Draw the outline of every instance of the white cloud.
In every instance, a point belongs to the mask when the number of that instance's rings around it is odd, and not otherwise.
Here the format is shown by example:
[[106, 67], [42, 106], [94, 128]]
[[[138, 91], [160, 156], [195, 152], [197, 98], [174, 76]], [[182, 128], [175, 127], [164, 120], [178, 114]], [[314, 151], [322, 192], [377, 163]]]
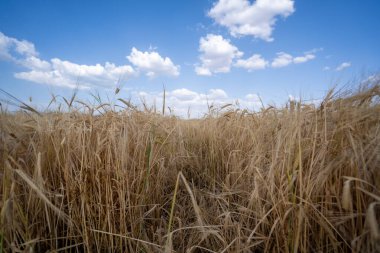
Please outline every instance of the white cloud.
[[[94, 86], [111, 87], [127, 80], [133, 76], [139, 75], [131, 65], [122, 65], [118, 66], [113, 63], [107, 62], [104, 64], [97, 64], [93, 65], [79, 64], [64, 60], [54, 58], [49, 61], [40, 59], [33, 43], [25, 40], [20, 40], [7, 36], [0, 32], [0, 58], [13, 62], [25, 68], [27, 70], [13, 74], [16, 78], [42, 84], [73, 88], [90, 88]], [[156, 52], [142, 52], [133, 47], [131, 53], [127, 58], [137, 67], [139, 71], [145, 72], [146, 76], [154, 77], [158, 75], [170, 75], [175, 76], [179, 75], [179, 66], [175, 66], [169, 58], [163, 58]]]
[[11, 37], [9, 37], [0, 32], [0, 57], [9, 60], [16, 60], [16, 57], [22, 56], [24, 57], [28, 57], [37, 56], [38, 54], [33, 44], [25, 40], [21, 40], [21, 41]]
[[0, 57], [4, 60], [8, 60], [12, 61], [29, 69], [50, 69], [50, 63], [42, 60], [38, 58], [38, 53], [35, 49], [34, 44], [25, 40], [21, 41], [11, 37], [9, 37], [0, 32]]
[[195, 71], [198, 75], [211, 75], [214, 73], [226, 73], [230, 71], [231, 65], [234, 59], [241, 57], [244, 54], [238, 50], [238, 48], [231, 44], [229, 40], [225, 39], [220, 35], [208, 34], [207, 36], [200, 39], [199, 51], [201, 52], [200, 58], [201, 62], [201, 66], [196, 66]]
[[256, 94], [248, 94], [244, 97], [247, 99], [251, 100], [255, 100], [259, 101], [260, 99], [258, 95]]
[[34, 56], [30, 56], [19, 61], [18, 62], [25, 67], [29, 69], [36, 70], [48, 70], [51, 68], [51, 64], [48, 62], [44, 60], [39, 59], [39, 58]]
[[68, 79], [63, 76], [57, 71], [49, 71], [49, 72], [30, 70], [32, 71], [14, 73], [14, 75], [16, 78], [25, 80], [37, 83], [51, 85], [61, 87], [65, 87], [74, 89], [75, 88], [81, 88], [85, 89], [89, 87], [88, 86], [84, 86], [76, 83], [75, 81]]
[[[261, 104], [259, 97], [255, 94], [248, 94], [242, 98], [235, 98], [229, 97], [225, 91], [221, 89], [211, 89], [205, 93], [199, 93], [185, 88], [166, 91], [166, 98], [165, 102], [167, 107], [170, 107], [173, 113], [178, 116], [187, 117], [189, 111], [191, 117], [202, 117], [208, 110], [208, 106], [212, 105], [215, 107], [220, 107], [227, 104], [233, 104], [232, 108], [239, 108], [244, 109], [257, 110], [260, 108]], [[136, 94], [143, 98], [145, 102], [151, 105], [155, 103], [158, 105], [163, 103], [163, 93], [137, 92]]]
[[264, 69], [268, 66], [268, 61], [267, 61], [258, 54], [255, 54], [253, 55], [247, 59], [239, 59], [235, 64], [236, 67], [244, 68], [248, 70], [249, 71], [255, 70]]
[[224, 90], [220, 89], [210, 89], [209, 92], [208, 97], [211, 99], [216, 99], [214, 100], [221, 99], [227, 99], [228, 97], [227, 93]]
[[322, 50], [321, 48], [317, 49], [313, 49], [304, 53], [303, 55], [294, 57], [286, 52], [279, 52], [272, 62], [270, 63], [259, 54], [254, 54], [250, 57], [246, 59], [241, 59], [243, 53], [235, 46], [231, 44], [229, 40], [225, 39], [220, 35], [209, 34], [205, 37], [201, 37], [200, 41], [199, 50], [201, 53], [200, 57], [201, 63], [195, 66], [195, 71], [197, 75], [210, 76], [216, 73], [225, 73], [230, 72], [231, 66], [247, 69], [249, 71], [265, 69], [270, 66], [274, 68], [279, 68], [287, 66], [291, 64], [299, 64], [308, 62], [316, 58], [315, 53]]
[[169, 96], [173, 96], [183, 101], [189, 101], [194, 99], [199, 95], [196, 92], [189, 90], [185, 88], [181, 88], [183, 89], [179, 89], [173, 90], [174, 91], [168, 93]]
[[154, 51], [148, 52], [143, 52], [133, 47], [131, 52], [127, 59], [136, 67], [143, 72], [145, 72], [147, 76], [151, 77], [155, 77], [159, 75], [175, 76], [179, 76], [179, 66], [174, 65], [170, 58], [166, 57], [165, 58], [161, 57], [158, 53]]
[[13, 62], [24, 67], [27, 71], [18, 72], [13, 74], [17, 78], [37, 83], [72, 88], [88, 88], [95, 86], [111, 87], [121, 81], [124, 81], [135, 74], [134, 70], [131, 66], [127, 65], [116, 66], [115, 64], [107, 62], [103, 65], [101, 64], [89, 65], [79, 64], [54, 58], [49, 61], [40, 59], [33, 43], [25, 40], [20, 40], [12, 38], [0, 33], [0, 57]]
[[206, 76], [211, 76], [212, 74], [212, 73], [208, 68], [204, 67], [196, 66], [195, 69], [195, 71], [197, 75]]
[[22, 79], [42, 84], [73, 88], [77, 87], [82, 88], [89, 88], [93, 86], [111, 87], [115, 85], [120, 81], [124, 81], [135, 74], [135, 72], [132, 67], [128, 65], [120, 66], [116, 66], [115, 64], [107, 62], [103, 65], [99, 64], [93, 65], [81, 65], [67, 61], [63, 61], [57, 58], [53, 58], [49, 63], [44, 61], [41, 63], [36, 60], [38, 66], [42, 64], [43, 68], [39, 68], [31, 64], [30, 71], [15, 73], [16, 78]]
[[284, 67], [290, 65], [293, 61], [293, 57], [289, 54], [282, 52], [278, 53], [277, 52], [277, 56], [273, 61], [271, 65], [274, 68], [279, 68]]
[[25, 40], [19, 41], [15, 39], [13, 39], [13, 40], [15, 44], [15, 51], [21, 55], [26, 56], [36, 56], [38, 55], [35, 49], [34, 44], [31, 43]]
[[316, 57], [315, 56], [314, 54], [307, 54], [303, 56], [294, 57], [296, 58], [293, 59], [294, 63], [298, 64], [299, 63], [304, 63], [308, 61], [312, 60]]
[[278, 54], [277, 52], [277, 57], [272, 61], [271, 66], [274, 68], [279, 68], [287, 66], [294, 63], [295, 64], [305, 63], [316, 58], [315, 54], [308, 52], [307, 52], [302, 56], [293, 57], [292, 55], [283, 52], [279, 52]]
[[232, 36], [242, 36], [249, 35], [268, 41], [273, 41], [272, 34], [278, 16], [286, 17], [290, 15], [295, 11], [294, 6], [294, 0], [257, 0], [252, 3], [248, 0], [218, 0], [213, 6], [211, 10], [208, 12], [208, 16], [212, 18], [220, 25], [227, 27]]
[[351, 66], [351, 62], [344, 62], [340, 64], [336, 69], [336, 71], [341, 71]]

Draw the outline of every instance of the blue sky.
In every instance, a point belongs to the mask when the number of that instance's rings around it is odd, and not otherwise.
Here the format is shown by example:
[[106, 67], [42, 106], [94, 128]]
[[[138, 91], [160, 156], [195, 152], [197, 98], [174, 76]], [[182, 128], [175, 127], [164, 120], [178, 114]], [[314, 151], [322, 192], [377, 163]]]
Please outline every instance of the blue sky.
[[32, 97], [35, 105], [45, 105], [50, 99], [50, 93], [68, 96], [78, 87], [80, 96], [85, 98], [95, 91], [112, 97], [116, 87], [121, 87], [121, 92], [116, 96], [137, 99], [143, 97], [149, 102], [160, 102], [163, 83], [168, 91], [168, 104], [182, 114], [190, 107], [196, 115], [212, 100], [216, 105], [238, 100], [242, 107], [255, 108], [259, 106], [258, 94], [265, 103], [283, 104], [290, 96], [319, 99], [331, 87], [336, 84], [343, 85], [352, 80], [375, 74], [379, 71], [380, 1], [330, 0], [260, 0], [254, 1], [236, 0], [148, 1], [139, 0], [113, 1], [37, 1], [3, 0], [0, 5], [0, 88], [25, 101]]

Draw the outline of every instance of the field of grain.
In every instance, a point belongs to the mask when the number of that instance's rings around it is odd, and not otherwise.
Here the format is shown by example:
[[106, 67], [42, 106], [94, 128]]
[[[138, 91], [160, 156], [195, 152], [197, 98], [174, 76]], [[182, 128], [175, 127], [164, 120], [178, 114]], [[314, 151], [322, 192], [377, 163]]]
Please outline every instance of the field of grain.
[[224, 109], [216, 116], [211, 114], [201, 119], [186, 120], [137, 109], [126, 102], [126, 110], [109, 110], [106, 105], [99, 105], [97, 113], [74, 99], [67, 99], [66, 110], [50, 112], [35, 112], [23, 104], [23, 111], [12, 113], [2, 110], [0, 117], [1, 251], [16, 252], [256, 252], [380, 252], [380, 85], [373, 85], [353, 91], [330, 92], [318, 105], [292, 101], [282, 108], [267, 107], [257, 112]]

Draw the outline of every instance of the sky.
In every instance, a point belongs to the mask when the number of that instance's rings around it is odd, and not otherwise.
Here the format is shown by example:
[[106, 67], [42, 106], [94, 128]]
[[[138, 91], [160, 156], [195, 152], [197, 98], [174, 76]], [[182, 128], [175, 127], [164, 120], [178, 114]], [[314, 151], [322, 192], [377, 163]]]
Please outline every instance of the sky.
[[[134, 102], [162, 103], [163, 86], [166, 91], [166, 103], [175, 114], [200, 116], [211, 103], [217, 106], [229, 103], [238, 104], [241, 108], [258, 109], [264, 104], [282, 105], [291, 99], [319, 100], [331, 87], [340, 86], [376, 75], [380, 68], [380, 15], [380, 0], [254, 0], [227, 0], [157, 1], [137, 0], [93, 1], [1, 0], [0, 5], [0, 88], [21, 100], [40, 107], [46, 107], [52, 95], [69, 96], [76, 90], [82, 99], [91, 101], [93, 93], [113, 101], [118, 97], [130, 99]], [[121, 89], [116, 95], [115, 89]]]

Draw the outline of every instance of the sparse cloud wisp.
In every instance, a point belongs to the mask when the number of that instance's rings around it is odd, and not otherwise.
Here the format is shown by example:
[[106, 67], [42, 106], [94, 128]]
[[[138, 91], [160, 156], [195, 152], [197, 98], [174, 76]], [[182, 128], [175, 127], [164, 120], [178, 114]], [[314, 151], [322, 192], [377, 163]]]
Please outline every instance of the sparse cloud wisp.
[[344, 62], [342, 63], [338, 66], [337, 66], [335, 70], [337, 71], [341, 71], [351, 66], [351, 62]]
[[293, 57], [293, 56], [287, 53], [282, 52], [278, 52], [280, 53], [277, 53], [277, 57], [272, 61], [271, 66], [274, 68], [279, 68], [287, 66], [294, 63], [294, 64], [298, 64], [305, 63], [316, 58], [316, 55], [311, 53], [306, 53], [302, 56]]

